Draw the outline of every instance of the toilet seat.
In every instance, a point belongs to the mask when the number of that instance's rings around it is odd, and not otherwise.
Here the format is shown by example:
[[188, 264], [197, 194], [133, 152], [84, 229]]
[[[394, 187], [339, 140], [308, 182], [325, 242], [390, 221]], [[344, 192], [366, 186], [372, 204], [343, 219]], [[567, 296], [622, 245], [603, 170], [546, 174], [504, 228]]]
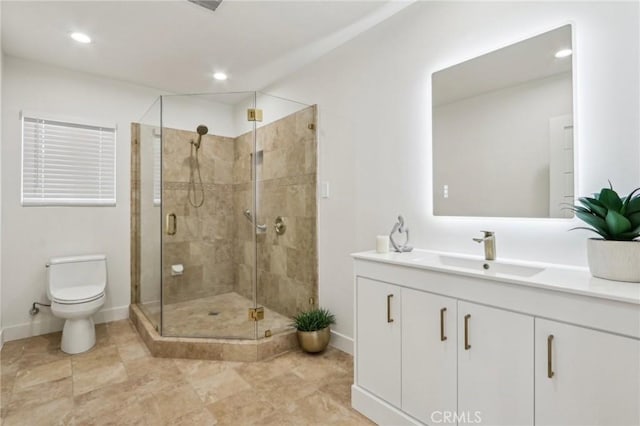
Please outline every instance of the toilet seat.
[[52, 300], [57, 303], [64, 304], [77, 304], [90, 302], [101, 298], [104, 294], [104, 287], [99, 285], [84, 285], [82, 286], [78, 286], [55, 289], [51, 289]]

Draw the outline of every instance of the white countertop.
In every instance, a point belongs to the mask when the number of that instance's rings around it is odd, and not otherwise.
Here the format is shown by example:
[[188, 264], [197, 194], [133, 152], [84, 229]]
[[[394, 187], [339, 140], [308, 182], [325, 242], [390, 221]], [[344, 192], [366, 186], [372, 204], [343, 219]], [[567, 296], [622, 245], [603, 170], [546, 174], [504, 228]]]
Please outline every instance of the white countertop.
[[[413, 268], [430, 270], [515, 284], [613, 300], [640, 305], [640, 283], [632, 283], [613, 281], [592, 277], [588, 268], [531, 262], [506, 260], [484, 261], [483, 257], [451, 253], [415, 249], [411, 252], [405, 253], [390, 252], [386, 253], [378, 253], [374, 251], [361, 252], [352, 254], [353, 259], [385, 263]], [[447, 265], [442, 262], [443, 257], [473, 260], [483, 263], [524, 266], [543, 270], [530, 276], [523, 276], [497, 272], [491, 269], [487, 270]]]

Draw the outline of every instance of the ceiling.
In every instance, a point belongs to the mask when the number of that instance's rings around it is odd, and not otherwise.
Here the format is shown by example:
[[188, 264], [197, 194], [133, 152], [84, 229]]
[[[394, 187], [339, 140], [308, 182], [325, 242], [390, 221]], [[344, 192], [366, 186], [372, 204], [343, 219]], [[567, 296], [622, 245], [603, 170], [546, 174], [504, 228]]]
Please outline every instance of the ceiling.
[[[412, 1], [258, 1], [226, 0], [213, 12], [186, 0], [106, 1], [85, 0], [81, 1], [2, 1], [2, 48], [5, 54], [135, 83], [174, 93], [189, 93], [260, 89], [292, 72], [406, 7]], [[92, 43], [84, 45], [72, 41], [68, 35], [76, 30], [92, 36]], [[212, 80], [213, 71], [225, 71], [230, 78], [224, 82]]]

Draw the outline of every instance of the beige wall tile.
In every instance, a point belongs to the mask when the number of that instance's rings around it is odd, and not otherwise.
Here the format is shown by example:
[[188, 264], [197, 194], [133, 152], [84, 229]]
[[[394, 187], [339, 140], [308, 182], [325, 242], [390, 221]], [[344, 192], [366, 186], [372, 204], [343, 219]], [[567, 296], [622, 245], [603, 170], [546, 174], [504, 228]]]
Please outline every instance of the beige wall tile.
[[287, 251], [285, 247], [276, 245], [270, 245], [268, 249], [271, 253], [270, 260], [269, 269], [273, 274], [282, 276], [286, 276], [287, 258]]

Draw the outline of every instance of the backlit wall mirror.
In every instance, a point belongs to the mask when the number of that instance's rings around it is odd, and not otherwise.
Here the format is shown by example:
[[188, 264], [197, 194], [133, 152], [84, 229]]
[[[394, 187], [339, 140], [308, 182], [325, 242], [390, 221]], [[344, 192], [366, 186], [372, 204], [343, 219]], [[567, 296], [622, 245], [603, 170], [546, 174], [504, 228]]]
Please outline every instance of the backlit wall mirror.
[[556, 29], [436, 72], [432, 74], [433, 151], [433, 195], [434, 215], [452, 216], [559, 218], [572, 217], [572, 212], [563, 208], [563, 203], [573, 203], [574, 193], [573, 79], [575, 66], [572, 53], [572, 27], [568, 25]]

